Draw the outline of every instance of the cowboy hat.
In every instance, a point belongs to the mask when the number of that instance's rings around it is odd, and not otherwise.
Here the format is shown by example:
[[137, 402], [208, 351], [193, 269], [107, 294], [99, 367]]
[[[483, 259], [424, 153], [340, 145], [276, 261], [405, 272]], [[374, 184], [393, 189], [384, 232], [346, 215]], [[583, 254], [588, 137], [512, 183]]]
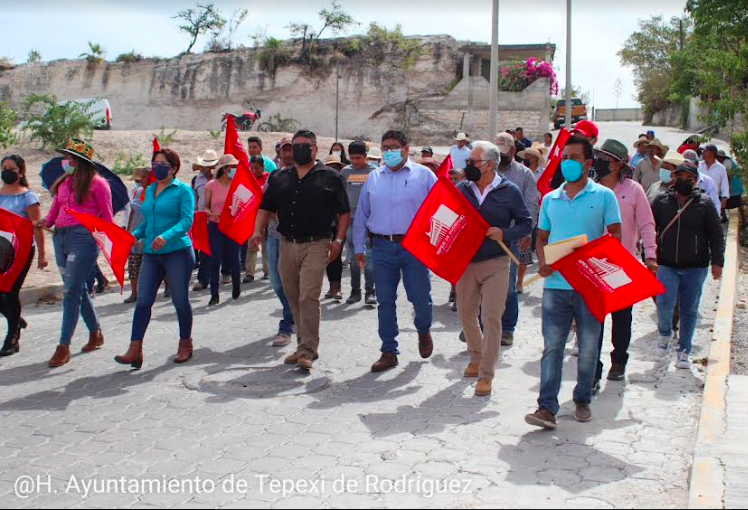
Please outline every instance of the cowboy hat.
[[206, 150], [202, 157], [197, 157], [197, 164], [202, 167], [213, 167], [217, 165], [219, 158], [215, 150]]
[[633, 147], [638, 150], [641, 145], [644, 144], [649, 145], [650, 143], [649, 139], [645, 136], [642, 136], [634, 143]]
[[68, 141], [65, 148], [57, 149], [58, 153], [70, 155], [79, 158], [92, 164], [95, 164], [93, 160], [95, 153], [94, 149], [84, 141], [75, 138]]
[[381, 149], [375, 147], [371, 147], [373, 148], [370, 148], [366, 159], [379, 161], [383, 157]]
[[239, 165], [239, 160], [230, 154], [226, 154], [216, 161], [216, 170], [219, 170], [228, 166]]
[[633, 170], [629, 163], [629, 156], [628, 151], [624, 144], [614, 139], [609, 139], [604, 143], [600, 149], [595, 149], [597, 153], [602, 153], [607, 155], [624, 164], [624, 168], [623, 170], [625, 175], [633, 175]]
[[529, 148], [538, 150], [544, 156], [546, 156], [550, 150], [549, 148], [545, 147], [545, 145], [539, 142], [533, 142], [532, 146]]
[[464, 133], [458, 133], [454, 139], [456, 141], [469, 141], [469, 137]]
[[344, 165], [340, 157], [335, 155], [329, 155], [324, 161], [324, 165], [336, 168], [338, 170], [342, 170]]
[[658, 148], [661, 152], [662, 156], [663, 155], [670, 151], [670, 147], [662, 144], [662, 143], [659, 139], [655, 139], [649, 143], [650, 146], [654, 146]]
[[522, 151], [518, 153], [518, 157], [525, 159], [528, 155], [533, 156], [537, 158], [539, 162], [539, 166], [543, 166], [545, 159], [544, 154], [538, 149], [540, 148], [532, 147]]
[[687, 161], [685, 157], [681, 154], [677, 152], [673, 151], [668, 151], [664, 158], [663, 157], [661, 162], [671, 164], [677, 167], [681, 166]]

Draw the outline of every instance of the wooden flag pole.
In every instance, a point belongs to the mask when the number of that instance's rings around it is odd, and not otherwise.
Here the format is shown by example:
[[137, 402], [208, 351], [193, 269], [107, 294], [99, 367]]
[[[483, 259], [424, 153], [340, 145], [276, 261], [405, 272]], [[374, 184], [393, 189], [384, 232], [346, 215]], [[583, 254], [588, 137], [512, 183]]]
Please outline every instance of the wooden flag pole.
[[503, 241], [497, 241], [497, 242], [516, 265], [519, 266], [521, 265], [519, 260], [518, 259], [513, 253], [506, 245]]

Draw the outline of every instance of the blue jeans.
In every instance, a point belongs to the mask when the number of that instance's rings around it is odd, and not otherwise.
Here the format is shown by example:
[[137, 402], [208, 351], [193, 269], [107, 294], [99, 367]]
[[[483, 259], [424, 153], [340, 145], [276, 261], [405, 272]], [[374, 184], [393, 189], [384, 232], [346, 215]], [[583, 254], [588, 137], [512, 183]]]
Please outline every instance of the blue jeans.
[[210, 271], [210, 283], [211, 293], [213, 297], [218, 297], [220, 289], [220, 277], [222, 264], [225, 269], [230, 270], [233, 286], [241, 286], [240, 246], [219, 230], [219, 224], [211, 221], [209, 227], [210, 244], [212, 252]]
[[86, 287], [89, 293], [93, 292], [96, 284], [102, 284], [107, 280], [100, 268], [98, 262], [94, 265], [94, 270], [89, 278], [86, 283]]
[[374, 277], [378, 303], [379, 333], [382, 343], [381, 351], [385, 353], [399, 355], [399, 345], [397, 338], [399, 334], [396, 304], [399, 284], [402, 277], [408, 299], [413, 304], [415, 311], [415, 327], [419, 333], [429, 333], [433, 320], [433, 305], [430, 293], [431, 289], [430, 271], [399, 244], [381, 239], [373, 239]]
[[294, 332], [295, 323], [292, 311], [287, 298], [283, 289], [282, 282], [279, 270], [280, 250], [280, 239], [276, 239], [268, 236], [266, 244], [269, 270], [269, 277], [271, 285], [275, 293], [282, 305], [282, 318], [279, 324], [279, 334], [288, 335], [292, 335]]
[[176, 310], [180, 331], [180, 339], [190, 339], [192, 334], [193, 314], [188, 294], [191, 275], [195, 263], [194, 248], [190, 247], [185, 249], [165, 254], [144, 254], [138, 285], [138, 298], [134, 315], [131, 341], [143, 341], [151, 318], [152, 310], [158, 291], [165, 277], [169, 280], [172, 302]]
[[539, 406], [548, 410], [555, 416], [560, 409], [558, 398], [563, 377], [563, 368], [565, 348], [571, 330], [572, 320], [577, 321], [580, 355], [578, 359], [578, 380], [574, 395], [574, 403], [590, 405], [592, 400], [594, 380], [599, 356], [599, 337], [602, 325], [591, 313], [580, 294], [572, 290], [545, 289], [543, 297], [542, 312], [542, 327], [545, 347], [541, 367], [541, 384]]
[[82, 317], [90, 332], [96, 332], [101, 328], [93, 305], [93, 301], [86, 288], [86, 283], [94, 273], [99, 250], [93, 237], [85, 227], [79, 227], [61, 228], [56, 230], [53, 239], [56, 263], [62, 277], [64, 286], [63, 301], [63, 314], [60, 344], [69, 346], [76, 328], [79, 315]]
[[[351, 284], [352, 292], [361, 292], [361, 269], [357, 261], [353, 239], [353, 221], [351, 221], [347, 235], [347, 241], [348, 263], [350, 267], [351, 277]], [[368, 241], [365, 248], [366, 264], [364, 273], [365, 285], [365, 292], [368, 294], [374, 292], [374, 267], [370, 245]]]
[[679, 298], [680, 300], [680, 335], [679, 352], [692, 353], [693, 340], [698, 320], [698, 311], [705, 281], [708, 275], [708, 268], [675, 269], [665, 266], [661, 266], [657, 277], [666, 289], [666, 293], [657, 297], [657, 303], [660, 335], [668, 338], [673, 336], [673, 314]]
[[[518, 269], [516, 264], [512, 261], [511, 266], [509, 280], [509, 288], [507, 297], [506, 306], [502, 319], [502, 332], [512, 334], [515, 332], [519, 317], [519, 302], [517, 289]], [[510, 248], [514, 255], [519, 258], [520, 252], [518, 243], [513, 243]]]

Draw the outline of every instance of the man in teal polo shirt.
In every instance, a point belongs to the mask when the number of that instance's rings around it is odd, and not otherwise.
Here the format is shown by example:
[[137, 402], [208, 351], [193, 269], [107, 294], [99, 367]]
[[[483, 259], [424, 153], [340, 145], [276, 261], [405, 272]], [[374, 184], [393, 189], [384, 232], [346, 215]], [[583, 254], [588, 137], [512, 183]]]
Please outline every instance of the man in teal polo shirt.
[[556, 429], [556, 416], [560, 409], [558, 399], [562, 378], [565, 345], [569, 336], [573, 319], [577, 323], [580, 353], [578, 364], [578, 383], [574, 393], [576, 408], [575, 419], [580, 422], [589, 422], [592, 417], [590, 409], [599, 350], [599, 339], [601, 324], [590, 312], [581, 295], [572, 288], [565, 279], [546, 263], [544, 249], [547, 245], [585, 234], [590, 242], [609, 233], [621, 240], [621, 217], [618, 201], [613, 191], [593, 182], [588, 175], [594, 164], [593, 147], [588, 140], [575, 136], [569, 140], [564, 150], [562, 168], [565, 184], [545, 197], [539, 214], [537, 248], [541, 276], [546, 277], [542, 308], [543, 337], [545, 345], [541, 369], [541, 386], [538, 411], [526, 417], [527, 424], [548, 429]]

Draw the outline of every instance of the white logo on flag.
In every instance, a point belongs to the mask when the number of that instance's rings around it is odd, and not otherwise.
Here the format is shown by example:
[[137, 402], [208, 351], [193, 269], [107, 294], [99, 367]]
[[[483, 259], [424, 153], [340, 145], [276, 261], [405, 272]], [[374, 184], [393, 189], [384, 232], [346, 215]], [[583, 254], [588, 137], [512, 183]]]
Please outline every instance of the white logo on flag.
[[235, 191], [230, 209], [231, 215], [236, 221], [241, 222], [249, 213], [255, 200], [255, 195], [251, 190], [242, 184], [240, 184]]
[[624, 270], [623, 268], [613, 263], [609, 262], [607, 258], [601, 258], [592, 257], [586, 260], [581, 260], [577, 262], [579, 268], [583, 275], [598, 287], [607, 292], [612, 293], [621, 288], [633, 283], [633, 281]]
[[459, 215], [444, 204], [442, 204], [431, 218], [431, 230], [425, 234], [429, 236], [432, 246], [437, 247], [437, 255], [443, 255], [450, 252], [458, 236], [466, 226], [466, 219], [464, 215]]
[[16, 236], [13, 232], [1, 231], [0, 232], [0, 237], [7, 239], [11, 244], [15, 246], [16, 240]]
[[104, 252], [106, 259], [111, 262], [112, 255], [113, 249], [113, 243], [105, 232], [97, 230], [95, 230], [92, 234], [97, 244]]

